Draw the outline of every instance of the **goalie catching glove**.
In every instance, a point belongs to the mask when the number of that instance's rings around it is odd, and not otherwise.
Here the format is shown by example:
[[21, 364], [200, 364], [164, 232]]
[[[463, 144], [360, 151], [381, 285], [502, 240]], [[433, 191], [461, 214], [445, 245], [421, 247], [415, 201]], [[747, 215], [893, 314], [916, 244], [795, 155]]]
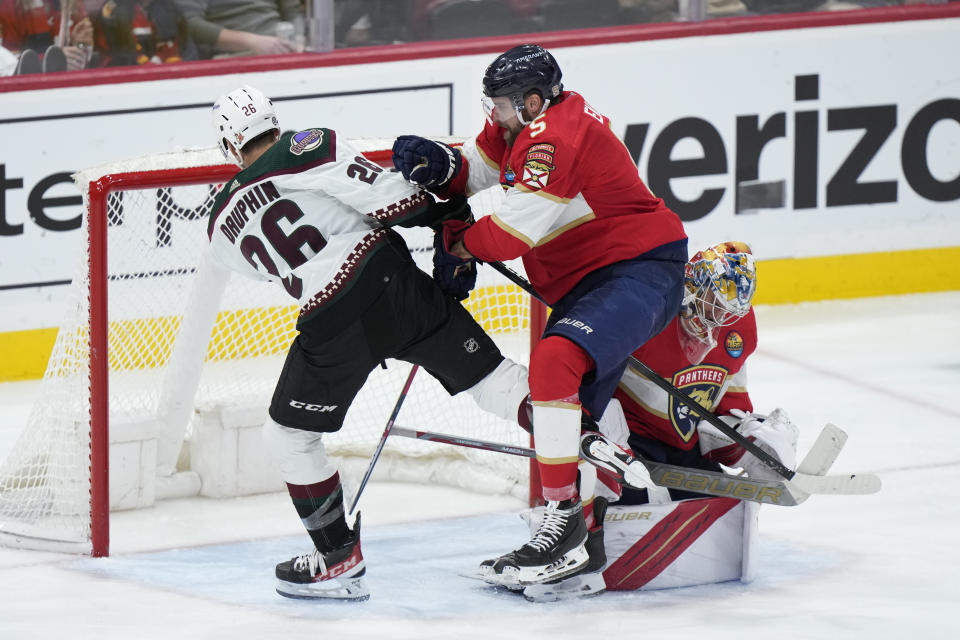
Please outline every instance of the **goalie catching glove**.
[[429, 188], [434, 191], [441, 190], [460, 172], [462, 161], [460, 150], [441, 143], [414, 135], [401, 135], [395, 141], [392, 148], [394, 165], [404, 178], [413, 184]]
[[[725, 423], [734, 428], [742, 435], [790, 469], [796, 469], [796, 450], [799, 431], [783, 410], [778, 408], [768, 415], [754, 414], [735, 409], [731, 410], [731, 416], [717, 416]], [[701, 453], [704, 457], [728, 467], [741, 467], [750, 478], [765, 480], [778, 480], [781, 476], [705, 420], [701, 420], [697, 427], [699, 434], [699, 445]]]
[[443, 292], [459, 301], [466, 299], [476, 284], [477, 271], [474, 259], [463, 259], [451, 253], [450, 249], [458, 242], [469, 227], [471, 223], [461, 220], [448, 220], [435, 229], [433, 264], [433, 278]]

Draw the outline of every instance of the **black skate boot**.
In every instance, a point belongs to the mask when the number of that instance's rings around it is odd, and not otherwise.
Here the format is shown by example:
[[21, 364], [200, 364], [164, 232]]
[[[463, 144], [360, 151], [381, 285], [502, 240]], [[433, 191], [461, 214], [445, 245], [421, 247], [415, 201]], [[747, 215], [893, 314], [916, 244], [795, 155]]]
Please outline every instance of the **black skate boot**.
[[358, 513], [354, 528], [348, 541], [343, 545], [325, 553], [319, 552], [316, 548], [311, 552], [276, 565], [277, 591], [282, 596], [301, 599], [319, 599], [324, 598], [364, 600], [370, 597], [369, 591], [362, 577], [365, 573], [365, 565], [360, 546], [360, 517]]
[[601, 571], [606, 563], [606, 558], [603, 531], [603, 524], [608, 504], [607, 499], [602, 497], [595, 497], [593, 505], [593, 509], [595, 524], [593, 528], [588, 531], [588, 537], [586, 545], [589, 557], [588, 563], [582, 573], [590, 573]]
[[571, 599], [577, 599], [597, 595], [606, 590], [606, 584], [601, 572], [606, 563], [606, 558], [603, 534], [603, 523], [608, 502], [604, 497], [596, 497], [593, 508], [596, 525], [589, 530], [586, 545], [589, 559], [582, 571], [566, 577], [539, 584], [534, 584], [523, 588], [523, 594], [526, 599], [533, 602], [548, 602]]
[[[499, 557], [482, 561], [477, 572], [469, 577], [478, 578], [492, 584], [505, 587], [512, 591], [518, 591], [523, 589], [523, 586], [518, 583], [516, 577], [517, 557], [514, 551]], [[508, 569], [505, 574], [504, 569]]]
[[482, 561], [476, 574], [470, 576], [515, 591], [521, 591], [528, 585], [540, 582], [556, 581], [583, 570], [589, 558], [586, 546], [588, 535], [579, 498], [561, 502], [548, 502], [543, 514], [543, 518], [533, 538], [519, 549], [496, 558]]
[[536, 533], [530, 541], [514, 552], [498, 559], [499, 573], [504, 584], [508, 581], [514, 582], [522, 587], [567, 577], [583, 571], [589, 560], [586, 544], [588, 534], [579, 497], [561, 502], [549, 501], [544, 511], [543, 518]]

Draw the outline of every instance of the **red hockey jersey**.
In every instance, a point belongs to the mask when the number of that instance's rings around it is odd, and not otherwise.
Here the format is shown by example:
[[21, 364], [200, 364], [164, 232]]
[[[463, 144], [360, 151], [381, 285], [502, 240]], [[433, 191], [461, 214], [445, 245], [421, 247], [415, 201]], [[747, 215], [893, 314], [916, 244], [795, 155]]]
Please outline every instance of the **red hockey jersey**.
[[646, 188], [628, 151], [611, 129], [609, 119], [592, 108], [579, 94], [567, 90], [549, 108], [524, 128], [511, 146], [504, 140], [505, 129], [490, 121], [472, 143], [464, 144], [465, 169], [453, 186], [472, 193], [499, 183], [506, 189], [506, 199], [495, 214], [479, 219], [465, 234], [463, 241], [468, 251], [483, 261], [502, 261], [522, 256], [527, 276], [538, 292], [550, 303], [555, 303], [589, 272], [612, 263], [630, 259], [661, 245], [686, 238], [680, 218]]
[[[634, 352], [634, 356], [682, 391], [695, 398], [700, 405], [719, 415], [729, 415], [731, 408], [751, 412], [752, 406], [746, 387], [745, 361], [756, 350], [757, 332], [754, 312], [752, 308], [747, 315], [730, 325], [720, 328], [716, 337], [718, 343], [699, 364], [691, 363], [681, 348], [679, 318], [675, 318], [665, 329]], [[628, 366], [614, 395], [621, 402], [630, 428], [633, 433], [685, 450], [691, 449], [697, 442], [696, 426], [700, 418], [638, 372]]]

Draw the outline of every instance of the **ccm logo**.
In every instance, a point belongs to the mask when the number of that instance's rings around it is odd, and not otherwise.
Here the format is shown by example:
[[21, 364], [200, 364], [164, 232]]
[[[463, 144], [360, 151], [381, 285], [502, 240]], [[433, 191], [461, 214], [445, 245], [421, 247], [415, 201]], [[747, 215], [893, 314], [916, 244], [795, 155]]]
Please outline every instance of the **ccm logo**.
[[291, 399], [289, 405], [295, 408], [324, 413], [325, 412], [331, 412], [337, 409], [338, 405], [322, 405], [305, 403]]

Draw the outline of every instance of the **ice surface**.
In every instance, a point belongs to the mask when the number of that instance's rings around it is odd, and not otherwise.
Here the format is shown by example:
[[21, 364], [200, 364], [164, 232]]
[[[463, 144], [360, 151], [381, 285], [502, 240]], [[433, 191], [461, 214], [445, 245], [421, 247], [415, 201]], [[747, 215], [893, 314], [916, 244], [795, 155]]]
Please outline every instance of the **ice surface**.
[[[757, 580], [654, 592], [608, 593], [584, 601], [533, 604], [458, 576], [482, 559], [511, 549], [526, 540], [520, 501], [439, 487], [371, 483], [361, 503], [371, 599], [364, 603], [291, 601], [273, 593], [273, 564], [305, 551], [309, 543], [286, 497], [279, 494], [227, 500], [167, 500], [146, 511], [114, 513], [110, 559], [0, 549], [0, 638], [213, 638], [235, 640], [274, 638], [468, 638], [581, 640], [585, 638], [780, 638], [798, 640], [913, 638], [927, 640], [958, 638], [954, 613], [960, 600], [960, 505], [956, 499], [960, 471], [960, 292], [758, 308], [761, 344], [749, 367], [751, 395], [758, 411], [783, 406], [801, 429], [801, 456], [825, 422], [834, 422], [851, 436], [833, 470], [879, 473], [885, 488], [873, 496], [815, 496], [795, 508], [763, 507], [760, 516], [759, 565]], [[0, 456], [10, 447], [36, 387], [31, 383], [0, 385]]]

